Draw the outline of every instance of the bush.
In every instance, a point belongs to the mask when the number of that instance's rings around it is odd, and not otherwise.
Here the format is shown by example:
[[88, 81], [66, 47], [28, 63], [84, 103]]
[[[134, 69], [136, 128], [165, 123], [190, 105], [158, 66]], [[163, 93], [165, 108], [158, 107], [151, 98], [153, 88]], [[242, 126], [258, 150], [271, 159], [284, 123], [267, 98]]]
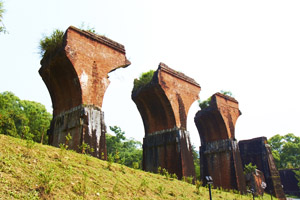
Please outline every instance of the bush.
[[250, 174], [254, 172], [255, 172], [256, 168], [257, 168], [255, 164], [254, 166], [251, 162], [247, 165], [245, 165], [244, 170], [244, 174]]
[[199, 105], [199, 106], [201, 109], [202, 110], [208, 107], [209, 106], [211, 101], [211, 97], [210, 97], [206, 100], [202, 101], [198, 101]]
[[134, 80], [134, 89], [132, 90], [136, 90], [144, 86], [150, 82], [151, 81], [155, 71], [154, 70], [150, 70], [150, 71], [144, 73], [143, 72], [139, 78]]
[[63, 38], [64, 32], [60, 30], [57, 29], [52, 32], [51, 36], [47, 36], [40, 40], [39, 49], [40, 47], [40, 52], [41, 56], [44, 56], [46, 52], [49, 54], [51, 54], [55, 52], [57, 50], [62, 47]]

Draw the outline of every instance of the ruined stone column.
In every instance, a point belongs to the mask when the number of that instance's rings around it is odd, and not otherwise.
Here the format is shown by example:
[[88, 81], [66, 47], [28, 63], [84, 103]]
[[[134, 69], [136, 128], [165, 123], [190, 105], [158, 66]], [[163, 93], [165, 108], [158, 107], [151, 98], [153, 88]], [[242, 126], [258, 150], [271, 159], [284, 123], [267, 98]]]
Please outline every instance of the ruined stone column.
[[113, 41], [105, 37], [81, 30], [71, 26], [66, 31], [63, 38], [63, 42], [55, 52], [46, 52], [41, 62], [40, 74], [47, 87], [51, 97], [53, 108], [53, 117], [49, 133], [49, 141], [50, 145], [57, 146], [61, 143], [65, 143], [65, 137], [69, 132], [73, 138], [69, 143], [69, 148], [78, 151], [83, 142], [89, 144], [94, 150], [93, 156], [104, 159], [106, 159], [106, 154], [105, 135], [106, 129], [104, 121], [104, 115], [101, 109], [103, 100], [104, 94], [109, 84], [108, 73], [120, 67], [126, 67], [131, 63], [126, 59], [124, 46]]
[[211, 98], [210, 105], [206, 108], [198, 111], [194, 119], [201, 139], [200, 156], [200, 160], [201, 178], [204, 184], [206, 181], [205, 176], [211, 176], [213, 179], [213, 185], [216, 187], [220, 187], [228, 189], [236, 189], [242, 192], [246, 192], [245, 180], [238, 145], [235, 136], [235, 124], [241, 113], [238, 106], [238, 102], [233, 98], [216, 92]]
[[265, 189], [268, 193], [272, 193], [274, 195], [279, 199], [283, 199], [282, 200], [286, 199], [285, 196], [282, 186], [279, 173], [276, 167], [273, 156], [271, 152], [270, 146], [267, 143], [267, 138], [265, 137], [258, 137], [260, 138], [255, 138], [253, 139], [240, 141], [239, 144], [240, 152], [243, 164], [243, 165], [247, 165], [251, 162], [254, 166], [255, 164], [259, 170], [263, 172], [267, 185], [266, 189]]
[[157, 172], [158, 167], [167, 169], [169, 173], [175, 173], [181, 179], [182, 177], [195, 176], [195, 171], [189, 134], [186, 129], [187, 113], [192, 103], [199, 98], [200, 86], [192, 79], [179, 72], [175, 71], [164, 64], [160, 62], [158, 69], [154, 74], [150, 83], [140, 88], [134, 89], [132, 92], [132, 98], [136, 105], [140, 113], [144, 123], [145, 135], [143, 142], [143, 169], [147, 171]]

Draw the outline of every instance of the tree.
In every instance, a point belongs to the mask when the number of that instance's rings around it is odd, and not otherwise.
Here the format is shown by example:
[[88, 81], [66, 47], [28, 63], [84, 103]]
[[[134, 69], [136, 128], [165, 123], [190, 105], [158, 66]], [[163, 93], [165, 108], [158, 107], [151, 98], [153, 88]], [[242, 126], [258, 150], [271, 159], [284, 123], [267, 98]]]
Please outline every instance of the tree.
[[3, 3], [4, 2], [0, 1], [0, 34], [1, 32], [6, 33], [6, 29], [3, 23], [2, 18], [3, 20], [3, 15], [5, 11], [3, 7]]
[[271, 146], [272, 152], [273, 158], [274, 156], [275, 163], [278, 169], [296, 168], [300, 168], [300, 137], [298, 137], [291, 133], [290, 133], [283, 136], [278, 135], [280, 134], [275, 135], [268, 140], [268, 142]]
[[31, 139], [36, 142], [47, 142], [47, 136], [45, 133], [49, 127], [52, 116], [47, 111], [44, 105], [33, 101], [21, 100], [11, 92], [4, 92], [0, 94], [0, 134], [3, 134], [26, 139]]
[[121, 128], [117, 126], [110, 126], [110, 130], [114, 132], [115, 136], [110, 134], [106, 134], [107, 154], [108, 152], [109, 158], [110, 157], [114, 158], [116, 162], [121, 163], [129, 167], [136, 168], [141, 168], [142, 156], [142, 154], [141, 143], [131, 138], [132, 139], [127, 139], [125, 136], [125, 132], [121, 130]]
[[196, 151], [196, 147], [192, 145], [192, 147], [193, 159], [195, 168], [196, 180], [200, 180], [200, 157], [198, 151]]
[[299, 170], [294, 170], [295, 176], [298, 181], [298, 186], [300, 189], [300, 170], [298, 169]]

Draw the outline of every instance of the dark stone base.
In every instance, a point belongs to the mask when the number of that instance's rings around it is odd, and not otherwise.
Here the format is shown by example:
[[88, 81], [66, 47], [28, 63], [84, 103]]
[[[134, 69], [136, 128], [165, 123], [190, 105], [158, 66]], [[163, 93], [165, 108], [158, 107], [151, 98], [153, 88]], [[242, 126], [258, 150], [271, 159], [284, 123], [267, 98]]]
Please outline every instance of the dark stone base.
[[183, 176], [186, 177], [192, 176], [195, 177], [195, 169], [193, 161], [192, 149], [188, 132], [177, 128], [173, 129], [165, 130], [149, 134], [144, 138], [143, 145], [143, 169], [146, 171], [157, 172], [158, 167], [165, 168], [170, 173], [175, 173], [180, 180]]
[[265, 177], [266, 182], [267, 186], [265, 190], [267, 193], [275, 195], [278, 199], [286, 199], [285, 195], [283, 191], [280, 179], [280, 176], [275, 164], [271, 151], [270, 147], [267, 143], [267, 138], [263, 137], [258, 137], [260, 138], [255, 138], [253, 139], [240, 141], [239, 144], [240, 152], [242, 161], [244, 166], [250, 163], [250, 162], [254, 165], [256, 165], [258, 170], [262, 171]]
[[287, 169], [283, 170], [279, 170], [281, 182], [283, 186], [283, 191], [284, 189], [285, 194], [287, 194], [300, 197], [300, 189], [298, 185], [298, 181], [299, 182], [296, 177], [296, 175], [294, 171], [299, 171], [300, 169]]
[[94, 152], [89, 152], [92, 156], [107, 160], [106, 144], [105, 139], [106, 127], [104, 121], [104, 114], [100, 108], [94, 106], [88, 105], [80, 105], [60, 114], [55, 116], [52, 120], [50, 130], [48, 131], [49, 137], [49, 144], [58, 147], [61, 143], [65, 144], [68, 133], [72, 136], [72, 139], [70, 140], [68, 145], [70, 149], [80, 152], [80, 147], [84, 142], [94, 149]]
[[234, 189], [238, 190], [242, 193], [246, 193], [246, 189], [245, 178], [243, 172], [242, 163], [240, 157], [238, 146], [236, 141], [232, 139], [224, 139], [226, 140], [221, 140], [208, 143], [200, 147], [200, 159], [201, 179], [205, 185], [206, 183], [206, 176], [211, 176], [213, 179], [213, 183], [214, 187], [220, 187], [226, 189]]

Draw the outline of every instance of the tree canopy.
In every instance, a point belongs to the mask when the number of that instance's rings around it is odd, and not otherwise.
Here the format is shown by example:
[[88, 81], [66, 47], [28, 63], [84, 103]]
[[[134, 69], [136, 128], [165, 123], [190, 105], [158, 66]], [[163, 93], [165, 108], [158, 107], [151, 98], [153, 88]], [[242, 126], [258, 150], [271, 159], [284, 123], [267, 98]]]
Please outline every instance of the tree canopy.
[[140, 142], [133, 139], [132, 138], [128, 139], [125, 136], [125, 132], [121, 130], [121, 128], [117, 126], [110, 126], [110, 129], [115, 135], [110, 134], [106, 134], [106, 141], [108, 157], [110, 160], [114, 160], [115, 162], [120, 163], [132, 168], [141, 169], [142, 167], [142, 147], [141, 149], [142, 144]]
[[272, 154], [274, 158], [275, 162], [276, 165], [278, 169], [299, 168], [300, 166], [300, 137], [295, 136], [293, 133], [289, 133], [281, 137], [278, 133], [275, 135], [268, 140], [268, 142], [271, 146], [272, 150]]
[[48, 113], [44, 105], [33, 101], [21, 100], [11, 92], [4, 92], [0, 94], [0, 134], [3, 134], [26, 139], [31, 139], [36, 142], [40, 142], [47, 143], [48, 140], [46, 132], [49, 127], [52, 116], [50, 113]]
[[6, 31], [6, 29], [4, 25], [2, 19], [3, 21], [3, 15], [5, 11], [3, 7], [3, 3], [4, 2], [0, 1], [0, 34], [1, 32], [5, 33]]

